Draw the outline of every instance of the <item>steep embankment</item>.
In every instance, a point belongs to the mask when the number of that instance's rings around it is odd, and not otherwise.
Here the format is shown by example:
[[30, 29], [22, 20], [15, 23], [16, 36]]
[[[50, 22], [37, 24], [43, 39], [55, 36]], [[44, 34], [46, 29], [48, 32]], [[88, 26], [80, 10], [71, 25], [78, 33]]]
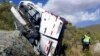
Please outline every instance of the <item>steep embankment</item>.
[[19, 31], [1, 31], [0, 29], [0, 56], [34, 56], [34, 53], [33, 48], [29, 42], [24, 38], [26, 37], [21, 36]]

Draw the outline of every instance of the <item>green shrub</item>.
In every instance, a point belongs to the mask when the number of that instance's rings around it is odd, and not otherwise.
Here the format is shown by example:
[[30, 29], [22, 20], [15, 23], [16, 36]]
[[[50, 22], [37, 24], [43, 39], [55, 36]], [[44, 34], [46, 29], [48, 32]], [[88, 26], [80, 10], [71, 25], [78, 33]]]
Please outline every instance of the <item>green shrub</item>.
[[0, 6], [0, 29], [5, 30], [13, 30], [14, 28], [14, 20], [13, 22], [14, 18], [10, 10], [11, 6], [9, 3], [2, 3]]

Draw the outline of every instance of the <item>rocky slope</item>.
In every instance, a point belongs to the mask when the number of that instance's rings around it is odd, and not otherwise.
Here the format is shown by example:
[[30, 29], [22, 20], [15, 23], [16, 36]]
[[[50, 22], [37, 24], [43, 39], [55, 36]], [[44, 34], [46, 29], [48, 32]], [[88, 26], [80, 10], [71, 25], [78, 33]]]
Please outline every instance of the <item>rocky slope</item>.
[[30, 43], [25, 39], [26, 38], [22, 36], [19, 31], [0, 31], [0, 56], [34, 56], [34, 52], [32, 47]]

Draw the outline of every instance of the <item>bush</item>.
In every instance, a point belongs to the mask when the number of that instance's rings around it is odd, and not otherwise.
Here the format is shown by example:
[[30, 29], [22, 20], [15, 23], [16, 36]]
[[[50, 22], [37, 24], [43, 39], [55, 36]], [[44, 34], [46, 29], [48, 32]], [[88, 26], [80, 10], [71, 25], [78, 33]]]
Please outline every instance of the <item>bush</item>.
[[14, 18], [11, 12], [10, 11], [11, 5], [8, 3], [2, 3], [0, 6], [0, 29], [5, 30], [13, 30], [14, 28], [14, 20], [13, 22]]

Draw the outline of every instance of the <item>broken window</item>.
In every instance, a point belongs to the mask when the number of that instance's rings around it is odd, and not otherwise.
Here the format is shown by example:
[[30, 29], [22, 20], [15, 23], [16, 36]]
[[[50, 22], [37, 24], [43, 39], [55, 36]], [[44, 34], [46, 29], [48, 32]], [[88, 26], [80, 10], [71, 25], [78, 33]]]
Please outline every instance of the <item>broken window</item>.
[[40, 22], [41, 18], [40, 17], [40, 13], [34, 8], [30, 5], [29, 4], [27, 5], [23, 5], [23, 3], [21, 4], [19, 10], [20, 8], [22, 15], [23, 13], [24, 18], [25, 16], [26, 18], [27, 19], [34, 24], [37, 24], [37, 26]]

